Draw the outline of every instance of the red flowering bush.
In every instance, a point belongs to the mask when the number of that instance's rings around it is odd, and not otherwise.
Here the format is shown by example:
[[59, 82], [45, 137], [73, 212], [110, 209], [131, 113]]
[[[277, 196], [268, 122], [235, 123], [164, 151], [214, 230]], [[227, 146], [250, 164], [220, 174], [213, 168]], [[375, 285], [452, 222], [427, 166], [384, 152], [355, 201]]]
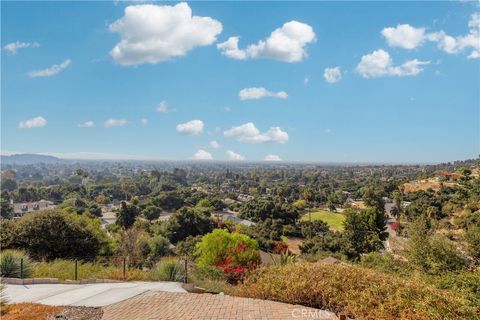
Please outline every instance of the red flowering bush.
[[197, 245], [197, 264], [199, 268], [211, 266], [215, 267], [223, 271], [229, 282], [236, 282], [243, 278], [246, 273], [254, 269], [260, 262], [258, 243], [254, 240], [245, 235], [233, 232], [231, 233], [222, 229], [216, 229], [211, 233], [205, 235]]

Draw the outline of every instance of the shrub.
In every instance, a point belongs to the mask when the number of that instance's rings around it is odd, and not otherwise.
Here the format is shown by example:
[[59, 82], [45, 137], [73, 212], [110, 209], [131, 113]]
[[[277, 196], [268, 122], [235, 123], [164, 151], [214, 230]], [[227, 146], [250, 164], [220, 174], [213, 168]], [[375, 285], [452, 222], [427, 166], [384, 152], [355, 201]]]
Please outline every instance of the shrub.
[[297, 263], [284, 266], [274, 266], [258, 269], [253, 273], [247, 276], [243, 284], [237, 287], [233, 293], [240, 296], [253, 298], [273, 300], [288, 303], [329, 310], [335, 312], [346, 312], [356, 319], [396, 319], [400, 320], [431, 319], [472, 319], [477, 317], [477, 309], [464, 297], [448, 291], [431, 288], [421, 282], [404, 280], [364, 268], [339, 265], [331, 265], [308, 263]]
[[399, 260], [395, 260], [391, 254], [382, 254], [377, 252], [373, 252], [362, 256], [360, 263], [361, 266], [374, 269], [386, 273], [395, 274], [403, 276], [407, 276], [411, 274], [411, 269], [408, 263]]
[[154, 268], [150, 271], [149, 276], [149, 280], [160, 281], [170, 281], [181, 282], [185, 281], [186, 274], [185, 271], [185, 265], [179, 260], [171, 258], [165, 258], [158, 262]]
[[31, 213], [21, 218], [16, 224], [15, 230], [14, 247], [27, 250], [31, 257], [37, 259], [44, 258], [48, 260], [64, 257], [94, 257], [103, 251], [107, 251], [109, 246], [108, 237], [104, 230], [101, 227], [100, 220], [74, 214], [65, 214], [59, 211], [47, 211]]
[[151, 205], [149, 206], [148, 206], [143, 210], [142, 211], [143, 216], [150, 221], [155, 220], [159, 218], [162, 211], [161, 208]]
[[256, 267], [260, 262], [258, 243], [254, 240], [245, 235], [237, 233], [229, 233], [228, 231], [220, 229], [215, 229], [212, 233], [205, 235], [197, 245], [197, 249], [196, 253], [198, 257], [197, 262], [199, 267], [214, 266], [224, 271], [229, 281], [234, 282], [239, 280], [248, 271]]
[[[28, 256], [25, 252], [18, 250], [7, 250], [0, 252], [0, 274], [2, 277], [21, 278], [29, 278], [32, 272], [33, 265], [30, 260]], [[21, 261], [23, 258], [23, 267], [21, 266], [22, 262]]]
[[148, 260], [149, 262], [153, 262], [157, 260], [161, 257], [167, 256], [171, 253], [170, 246], [170, 242], [164, 237], [159, 235], [157, 236], [152, 237], [147, 241], [150, 252], [148, 256]]

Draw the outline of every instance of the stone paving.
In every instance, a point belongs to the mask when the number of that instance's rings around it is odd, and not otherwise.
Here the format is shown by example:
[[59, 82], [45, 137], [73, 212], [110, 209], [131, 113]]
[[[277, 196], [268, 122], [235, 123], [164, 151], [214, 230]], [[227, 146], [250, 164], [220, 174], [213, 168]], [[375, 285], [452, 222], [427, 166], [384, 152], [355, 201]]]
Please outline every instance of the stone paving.
[[102, 320], [132, 320], [136, 319], [149, 320], [214, 320], [275, 320], [302, 319], [333, 320], [338, 318], [332, 313], [316, 309], [270, 301], [221, 295], [166, 292], [147, 292], [130, 299], [104, 307], [104, 312]]

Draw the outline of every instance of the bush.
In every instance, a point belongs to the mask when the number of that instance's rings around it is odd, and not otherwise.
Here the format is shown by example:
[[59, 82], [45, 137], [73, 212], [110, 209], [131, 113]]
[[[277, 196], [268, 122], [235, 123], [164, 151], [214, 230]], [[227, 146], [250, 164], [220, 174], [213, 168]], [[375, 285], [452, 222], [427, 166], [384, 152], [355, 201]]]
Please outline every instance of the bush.
[[149, 206], [148, 206], [143, 210], [142, 211], [143, 216], [150, 221], [155, 220], [159, 218], [162, 211], [161, 208], [151, 205]]
[[[17, 250], [7, 250], [0, 252], [0, 277], [23, 278], [27, 278], [31, 276], [33, 266], [28, 256], [25, 252]], [[22, 263], [21, 261], [23, 258], [23, 269], [21, 265]]]
[[242, 278], [246, 272], [256, 267], [260, 262], [258, 243], [254, 240], [245, 235], [237, 233], [233, 233], [220, 229], [215, 229], [212, 233], [205, 235], [197, 245], [197, 249], [196, 253], [198, 257], [197, 263], [200, 268], [211, 266], [216, 267], [224, 271], [229, 281], [235, 282]]
[[430, 227], [428, 221], [424, 218], [420, 217], [409, 225], [408, 234], [409, 232], [409, 240], [407, 246], [407, 257], [410, 263], [418, 268], [423, 272], [430, 274], [439, 274], [451, 271], [457, 271], [463, 268], [466, 262], [460, 251], [454, 245], [451, 241], [440, 235], [435, 233]]
[[349, 266], [306, 263], [297, 263], [284, 266], [274, 266], [259, 269], [245, 278], [243, 285], [235, 289], [234, 294], [245, 297], [273, 300], [288, 303], [329, 310], [335, 312], [346, 312], [356, 319], [395, 319], [399, 320], [454, 319], [473, 319], [478, 316], [477, 309], [464, 297], [452, 292], [431, 288], [421, 282], [402, 280], [397, 277], [380, 273], [373, 270]]
[[65, 214], [59, 211], [47, 211], [31, 213], [21, 218], [16, 224], [13, 247], [27, 250], [31, 258], [40, 259], [44, 258], [48, 260], [64, 257], [94, 257], [101, 253], [109, 250], [108, 236], [101, 227], [100, 220], [74, 214]]
[[159, 235], [157, 236], [152, 237], [148, 240], [148, 244], [150, 251], [150, 252], [148, 256], [148, 261], [150, 262], [154, 262], [160, 258], [168, 255], [171, 253], [170, 246], [170, 242], [164, 237]]
[[165, 281], [184, 282], [186, 276], [185, 269], [185, 265], [179, 260], [171, 258], [165, 258], [158, 262], [154, 268], [150, 271], [149, 275], [149, 279], [155, 281]]
[[408, 263], [399, 260], [395, 260], [391, 254], [383, 254], [376, 252], [372, 252], [361, 257], [360, 265], [364, 267], [370, 268], [386, 273], [394, 274], [402, 276], [409, 276], [412, 271]]

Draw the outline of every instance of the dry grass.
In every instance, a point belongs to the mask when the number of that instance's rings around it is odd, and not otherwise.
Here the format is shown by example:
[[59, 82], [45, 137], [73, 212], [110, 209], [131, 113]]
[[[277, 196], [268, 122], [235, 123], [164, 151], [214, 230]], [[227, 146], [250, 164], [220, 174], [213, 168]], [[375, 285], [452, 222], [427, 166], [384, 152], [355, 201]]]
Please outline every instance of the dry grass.
[[284, 241], [287, 245], [290, 252], [297, 255], [300, 255], [301, 251], [299, 246], [302, 244], [303, 240], [304, 239], [296, 238], [290, 238], [283, 236], [282, 237], [282, 241]]
[[457, 187], [460, 186], [456, 183], [448, 182], [441, 182], [437, 181], [434, 179], [426, 179], [422, 180], [418, 180], [407, 183], [405, 183], [399, 187], [404, 193], [410, 193], [420, 191], [426, 191], [430, 189], [431, 189], [437, 192], [441, 189], [442, 184], [445, 186], [453, 187]]
[[478, 319], [479, 315], [473, 302], [463, 297], [446, 290], [434, 289], [419, 281], [407, 280], [365, 268], [339, 265], [328, 265], [309, 263], [298, 263], [281, 267], [277, 266], [260, 269], [245, 280], [244, 284], [238, 287], [233, 293], [239, 296], [272, 300], [329, 310], [335, 312], [347, 312], [356, 319], [381, 319], [414, 320], [441, 319]]
[[48, 319], [59, 313], [64, 308], [38, 304], [28, 303], [23, 303], [19, 304], [12, 304], [7, 306], [5, 311], [0, 318], [3, 320], [43, 320]]

